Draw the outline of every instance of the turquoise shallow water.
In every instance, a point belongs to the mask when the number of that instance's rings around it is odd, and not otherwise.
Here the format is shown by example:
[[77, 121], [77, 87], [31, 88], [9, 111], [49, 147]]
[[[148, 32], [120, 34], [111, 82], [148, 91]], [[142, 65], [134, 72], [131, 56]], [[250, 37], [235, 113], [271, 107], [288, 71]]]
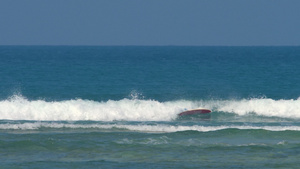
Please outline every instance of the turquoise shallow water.
[[[298, 130], [277, 130], [278, 125], [274, 124], [266, 126], [266, 124], [242, 124], [229, 128], [226, 124], [211, 126], [210, 122], [139, 122], [112, 122], [108, 123], [98, 122], [18, 122], [14, 122], [21, 128], [22, 124], [25, 126], [35, 125], [35, 127], [30, 129], [9, 129], [1, 130], [1, 152], [2, 166], [6, 168], [15, 166], [33, 168], [50, 168], [54, 167], [69, 168], [112, 167], [137, 168], [144, 167], [149, 168], [156, 167], [160, 168], [181, 167], [246, 168], [258, 167], [267, 168], [297, 168], [300, 148], [299, 139], [300, 135]], [[0, 125], [11, 123], [13, 122], [4, 122]], [[222, 125], [225, 129], [220, 129]], [[180, 130], [175, 132], [171, 130]]]
[[[300, 47], [110, 47], [66, 46], [0, 46], [0, 53], [0, 159], [2, 168], [143, 168], [223, 168], [297, 168], [300, 151], [300, 102], [299, 97]], [[213, 110], [210, 115], [178, 117], [179, 113], [186, 109], [207, 108]]]

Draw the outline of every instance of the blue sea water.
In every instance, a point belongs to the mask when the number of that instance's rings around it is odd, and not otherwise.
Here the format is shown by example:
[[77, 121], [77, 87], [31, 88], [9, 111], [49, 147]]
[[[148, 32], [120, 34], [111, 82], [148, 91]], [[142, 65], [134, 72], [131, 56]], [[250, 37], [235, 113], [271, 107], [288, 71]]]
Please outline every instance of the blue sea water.
[[[300, 47], [223, 47], [169, 46], [48, 46], [0, 46], [0, 168], [298, 168], [300, 154]], [[179, 118], [178, 114], [186, 109], [207, 108], [212, 110], [212, 114]]]

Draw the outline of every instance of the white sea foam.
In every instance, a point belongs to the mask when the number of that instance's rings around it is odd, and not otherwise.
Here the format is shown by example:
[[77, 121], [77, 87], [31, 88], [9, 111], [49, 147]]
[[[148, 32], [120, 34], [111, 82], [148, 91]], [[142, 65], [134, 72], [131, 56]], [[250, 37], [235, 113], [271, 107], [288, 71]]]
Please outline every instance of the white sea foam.
[[215, 102], [217, 111], [229, 112], [234, 113], [240, 115], [245, 115], [249, 113], [255, 113], [255, 114], [263, 116], [289, 118], [300, 118], [300, 99], [294, 100], [293, 99], [289, 100], [276, 100], [265, 98], [260, 99], [256, 98], [252, 99], [234, 100], [232, 100]]
[[151, 100], [125, 99], [117, 101], [110, 100], [105, 102], [98, 102], [94, 101], [77, 99], [78, 100], [70, 100], [55, 102], [48, 102], [41, 100], [30, 101], [20, 96], [16, 96], [8, 100], [0, 101], [0, 119], [17, 120], [24, 120], [57, 121], [65, 120], [69, 121], [86, 120], [104, 121], [123, 120], [131, 121], [168, 120], [175, 118], [177, 113], [184, 109], [184, 103], [178, 102], [166, 102], [162, 103], [157, 101]]
[[178, 113], [179, 113], [185, 109], [191, 109], [200, 107], [205, 108], [212, 109], [214, 113], [221, 112], [230, 113], [234, 113], [242, 116], [251, 113], [263, 116], [289, 118], [300, 118], [300, 99], [294, 100], [276, 100], [264, 98], [260, 99], [227, 100], [207, 100], [191, 101], [183, 100], [163, 102], [152, 100], [128, 99], [124, 99], [116, 101], [112, 100], [100, 102], [95, 101], [78, 99], [74, 100], [57, 101], [49, 102], [42, 100], [33, 100], [31, 101], [21, 96], [14, 96], [12, 98], [0, 101], [0, 120], [26, 120], [49, 121], [74, 121], [83, 120], [106, 121], [112, 121], [116, 120], [121, 121], [168, 121], [176, 119]]
[[154, 125], [147, 125], [139, 124], [135, 125], [107, 124], [73, 124], [69, 123], [49, 122], [29, 122], [25, 123], [14, 124], [10, 123], [0, 124], [0, 129], [5, 130], [9, 129], [18, 130], [36, 130], [42, 128], [63, 129], [61, 128], [68, 129], [95, 129], [114, 130], [118, 129], [141, 132], [150, 132], [167, 133], [183, 131], [193, 131], [206, 132], [222, 130], [226, 129], [255, 130], [259, 130], [259, 129], [271, 131], [300, 131], [300, 126], [251, 126], [235, 125], [207, 126], [195, 125], [191, 126], [175, 125], [160, 124]]

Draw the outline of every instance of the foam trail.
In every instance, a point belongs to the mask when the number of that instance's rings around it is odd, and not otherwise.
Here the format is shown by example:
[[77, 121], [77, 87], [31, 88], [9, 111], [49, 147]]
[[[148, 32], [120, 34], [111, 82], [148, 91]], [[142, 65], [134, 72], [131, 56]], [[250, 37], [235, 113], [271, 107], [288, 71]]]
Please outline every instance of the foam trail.
[[96, 129], [113, 130], [120, 129], [124, 130], [125, 129], [130, 131], [147, 132], [153, 132], [166, 133], [184, 131], [193, 131], [206, 132], [222, 130], [227, 129], [253, 130], [257, 130], [280, 131], [300, 131], [300, 126], [249, 126], [233, 125], [225, 126], [227, 125], [215, 126], [203, 126], [199, 125], [187, 126], [178, 125], [180, 126], [172, 125], [166, 125], [162, 124], [152, 125], [131, 125], [109, 124], [77, 124], [49, 122], [32, 122], [34, 123], [27, 122], [29, 123], [10, 124], [12, 123], [0, 124], [0, 129], [3, 130], [13, 129], [14, 130], [37, 130], [41, 128], [45, 128], [60, 129], [62, 128], [67, 129], [67, 128], [74, 129]]

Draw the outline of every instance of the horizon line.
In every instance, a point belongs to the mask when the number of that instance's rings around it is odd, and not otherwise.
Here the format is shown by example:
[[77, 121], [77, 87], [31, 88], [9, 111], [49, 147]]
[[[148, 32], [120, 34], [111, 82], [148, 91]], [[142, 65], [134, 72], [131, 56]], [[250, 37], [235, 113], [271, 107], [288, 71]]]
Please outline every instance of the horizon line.
[[82, 47], [300, 47], [300, 45], [49, 45], [51, 44], [43, 45], [34, 44], [32, 45], [23, 45], [25, 44], [19, 45], [14, 45], [10, 44], [8, 45], [0, 45], [1, 47], [4, 46], [22, 46], [26, 47], [35, 46], [47, 46], [52, 47], [50, 46], [57, 47], [59, 46], [64, 47], [62, 46], [69, 47], [77, 47], [75, 46]]

